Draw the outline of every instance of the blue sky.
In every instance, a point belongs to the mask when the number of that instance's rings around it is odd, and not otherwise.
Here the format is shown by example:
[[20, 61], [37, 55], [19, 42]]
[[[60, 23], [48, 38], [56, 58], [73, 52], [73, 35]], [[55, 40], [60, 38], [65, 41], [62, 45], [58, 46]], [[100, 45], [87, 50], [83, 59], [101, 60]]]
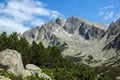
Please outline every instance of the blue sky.
[[[66, 17], [68, 18], [69, 17], [74, 16], [78, 16], [78, 17], [87, 19], [91, 21], [105, 23], [103, 24], [108, 24], [113, 21], [114, 21], [113, 18], [114, 17], [115, 19], [119, 17], [120, 17], [120, 0], [58, 0], [60, 1], [56, 0], [40, 0], [42, 1], [46, 1], [47, 5], [48, 3], [48, 8], [57, 10], [61, 13]], [[107, 18], [107, 15], [108, 17], [111, 13], [111, 16]], [[102, 12], [104, 12], [104, 13], [102, 16]], [[106, 19], [105, 17], [106, 15]]]
[[72, 16], [77, 16], [77, 17], [86, 19], [90, 21], [102, 23], [108, 25], [112, 22], [119, 18], [120, 18], [120, 0], [58, 0], [60, 1], [56, 0], [0, 0], [0, 34], [2, 31], [6, 31], [8, 33], [12, 33], [10, 32], [16, 31], [20, 33], [24, 32], [24, 31], [29, 29], [38, 25], [41, 25], [49, 21], [50, 20], [52, 20], [59, 16], [61, 16], [65, 18], [68, 18]]

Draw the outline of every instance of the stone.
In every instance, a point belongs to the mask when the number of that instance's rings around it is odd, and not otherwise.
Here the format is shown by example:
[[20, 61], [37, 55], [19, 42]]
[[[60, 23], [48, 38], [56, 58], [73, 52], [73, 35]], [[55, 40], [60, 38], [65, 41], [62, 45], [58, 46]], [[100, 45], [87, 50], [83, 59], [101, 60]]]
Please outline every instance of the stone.
[[26, 66], [26, 70], [30, 71], [32, 74], [32, 75], [37, 76], [40, 78], [48, 79], [51, 80], [51, 76], [50, 78], [47, 74], [43, 73], [41, 69], [35, 65], [33, 64], [27, 64]]
[[119, 76], [115, 78], [118, 80], [120, 80], [120, 76]]
[[21, 70], [19, 74], [24, 78], [26, 78], [28, 76], [32, 76], [32, 75], [31, 71], [27, 70]]
[[13, 73], [18, 74], [18, 72], [21, 72], [19, 71], [24, 70], [24, 67], [22, 61], [21, 54], [18, 52], [14, 50], [7, 49], [1, 52], [0, 53], [0, 68], [2, 68]]
[[0, 76], [0, 80], [12, 80], [3, 76]]
[[50, 78], [47, 74], [43, 73], [38, 73], [38, 77], [46, 79], [52, 80], [51, 77]]
[[40, 72], [42, 72], [42, 70], [38, 67], [33, 64], [27, 64], [26, 66], [26, 70], [27, 70], [31, 71], [35, 73]]

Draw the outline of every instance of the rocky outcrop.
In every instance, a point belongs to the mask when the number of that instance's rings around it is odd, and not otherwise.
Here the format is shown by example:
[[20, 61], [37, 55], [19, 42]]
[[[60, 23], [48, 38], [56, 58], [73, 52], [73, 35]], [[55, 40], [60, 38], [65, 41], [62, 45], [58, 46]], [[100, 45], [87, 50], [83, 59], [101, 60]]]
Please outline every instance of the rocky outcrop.
[[7, 49], [1, 52], [0, 53], [0, 68], [6, 69], [6, 70], [16, 74], [18, 74], [18, 72], [21, 72], [19, 71], [24, 70], [24, 68], [21, 57], [21, 54], [14, 50]]
[[100, 29], [93, 25], [90, 25], [83, 22], [80, 27], [79, 29], [79, 33], [83, 38], [88, 40], [92, 38], [99, 39], [103, 38], [105, 34], [105, 30]]
[[79, 28], [82, 24], [82, 22], [79, 18], [75, 17], [72, 17], [68, 19], [65, 24], [63, 28], [64, 28], [64, 30], [71, 34], [74, 34]]
[[100, 29], [100, 27], [97, 27], [101, 25], [98, 25], [96, 24], [83, 19], [78, 18], [73, 16], [74, 17], [69, 18], [66, 22], [66, 23], [63, 28], [69, 33], [71, 34], [78, 33], [79, 33], [79, 35], [83, 37], [83, 38], [88, 40], [89, 39], [93, 38], [97, 39], [101, 39], [105, 34], [105, 28], [101, 28], [103, 27], [102, 25]]
[[107, 37], [106, 38], [108, 39], [113, 36], [117, 36], [120, 32], [120, 20], [119, 18], [116, 22], [112, 22], [109, 27], [107, 31]]

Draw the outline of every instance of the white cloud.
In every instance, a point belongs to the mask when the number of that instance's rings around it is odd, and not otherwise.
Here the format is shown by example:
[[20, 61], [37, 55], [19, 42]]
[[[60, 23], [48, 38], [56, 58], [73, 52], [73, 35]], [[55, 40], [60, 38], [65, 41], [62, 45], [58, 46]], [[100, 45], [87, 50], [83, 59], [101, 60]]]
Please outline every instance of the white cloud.
[[113, 19], [114, 13], [113, 11], [110, 12], [105, 14], [104, 17], [105, 20], [112, 19]]
[[14, 31], [14, 32], [18, 31], [16, 32], [23, 32], [24, 30], [28, 30], [30, 28], [24, 27], [24, 25], [18, 22], [14, 21], [11, 19], [6, 18], [4, 17], [0, 17], [0, 32], [5, 31], [7, 31], [8, 34]]
[[34, 25], [40, 25], [44, 24], [44, 21], [41, 19], [36, 19], [32, 21], [31, 24]]
[[[20, 33], [21, 33], [28, 29], [30, 28], [28, 27], [40, 25], [44, 24], [45, 20], [40, 17], [47, 17], [49, 19], [54, 19], [59, 16], [62, 16], [62, 14], [57, 11], [48, 9], [47, 7], [46, 9], [46, 4], [45, 4], [38, 0], [7, 0], [5, 4], [5, 2], [0, 3], [0, 32], [5, 31], [9, 33], [14, 32], [12, 31], [16, 31]], [[26, 24], [28, 25], [25, 25]]]
[[112, 5], [107, 5], [109, 6], [103, 6], [105, 7], [101, 8], [100, 13], [99, 11], [98, 16], [102, 17], [105, 21], [114, 21], [119, 18], [120, 18], [120, 12], [118, 13], [116, 12], [114, 8], [116, 8]]
[[109, 6], [105, 6], [101, 9], [104, 10], [109, 9], [113, 9], [115, 7], [112, 5], [107, 5]]

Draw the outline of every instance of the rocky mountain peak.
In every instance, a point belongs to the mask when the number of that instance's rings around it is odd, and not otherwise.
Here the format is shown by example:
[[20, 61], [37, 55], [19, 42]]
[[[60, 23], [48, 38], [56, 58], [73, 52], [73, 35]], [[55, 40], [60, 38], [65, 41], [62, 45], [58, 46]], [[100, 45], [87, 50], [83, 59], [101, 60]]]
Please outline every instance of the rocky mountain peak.
[[63, 28], [69, 33], [71, 34], [75, 34], [74, 33], [82, 24], [81, 20], [78, 18], [74, 16], [73, 16], [68, 19], [67, 20]]
[[[96, 23], [95, 25], [94, 23], [77, 17], [73, 16], [71, 17], [66, 20], [63, 18], [62, 17], [58, 17], [55, 21], [51, 21], [43, 25], [38, 28], [34, 28], [28, 31], [25, 31], [22, 36], [27, 38], [26, 39], [30, 42], [32, 42], [34, 40], [37, 42], [41, 41], [46, 48], [49, 45], [56, 45], [60, 47], [61, 50], [62, 48], [63, 54], [68, 55], [66, 54], [73, 55], [84, 52], [85, 51], [80, 51], [86, 49], [87, 47], [96, 43], [96, 41], [97, 41], [101, 40], [104, 36], [106, 32], [106, 28], [105, 30], [104, 28], [105, 27], [107, 27], [101, 24], [98, 24]], [[103, 29], [102, 27], [101, 29], [101, 25], [103, 26]]]

